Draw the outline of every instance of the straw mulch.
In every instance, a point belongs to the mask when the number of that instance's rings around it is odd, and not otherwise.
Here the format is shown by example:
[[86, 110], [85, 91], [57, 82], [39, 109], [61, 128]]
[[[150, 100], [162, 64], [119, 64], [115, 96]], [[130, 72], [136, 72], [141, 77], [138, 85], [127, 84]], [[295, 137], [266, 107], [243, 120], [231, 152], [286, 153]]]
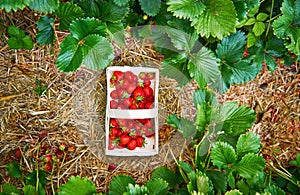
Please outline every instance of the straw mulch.
[[282, 65], [278, 59], [278, 67], [272, 75], [265, 67], [257, 76], [254, 80], [244, 84], [232, 86], [226, 94], [220, 98], [220, 101], [237, 101], [241, 104], [247, 104], [257, 112], [257, 121], [251, 130], [260, 135], [263, 147], [262, 153], [267, 160], [272, 160], [275, 164], [279, 163], [285, 167], [288, 167], [288, 162], [294, 159], [300, 152], [300, 64], [295, 64], [290, 67]]
[[[65, 183], [70, 176], [77, 175], [89, 178], [97, 187], [98, 192], [104, 192], [108, 190], [109, 182], [115, 175], [126, 174], [134, 177], [137, 183], [142, 183], [149, 179], [152, 170], [158, 166], [165, 165], [173, 168], [175, 158], [179, 156], [186, 147], [181, 136], [171, 128], [165, 125], [165, 117], [171, 113], [191, 117], [196, 112], [192, 106], [191, 95], [196, 86], [192, 84], [183, 89], [178, 89], [175, 81], [161, 76], [160, 81], [159, 103], [160, 139], [160, 152], [158, 156], [143, 158], [122, 158], [106, 156], [104, 152], [104, 123], [106, 99], [106, 78], [104, 72], [89, 70], [83, 67], [72, 73], [67, 74], [59, 72], [55, 65], [55, 60], [59, 50], [59, 45], [67, 33], [56, 30], [57, 39], [52, 47], [35, 48], [30, 51], [9, 49], [4, 35], [1, 36], [0, 51], [0, 173], [5, 183], [18, 182], [8, 177], [5, 166], [16, 148], [23, 149], [21, 165], [24, 170], [30, 171], [34, 170], [37, 164], [42, 167], [43, 149], [54, 154], [61, 143], [66, 143], [68, 147], [74, 149], [67, 152], [67, 156], [57, 163], [61, 170], [54, 172], [53, 179], [55, 186]], [[255, 80], [243, 85], [233, 86], [226, 95], [220, 97], [220, 101], [236, 100], [241, 103], [246, 103], [261, 113], [261, 118], [252, 129], [260, 134], [265, 148], [274, 152], [274, 155], [285, 163], [296, 155], [299, 151], [299, 87], [299, 66], [288, 68], [280, 65], [273, 75], [266, 71], [262, 71]], [[123, 48], [116, 47], [116, 58], [111, 65], [127, 65], [136, 66], [140, 64], [160, 68], [160, 62], [164, 57], [154, 51], [151, 43], [147, 42], [142, 43], [129, 37]], [[1, 18], [6, 25], [11, 25], [10, 20], [32, 35], [36, 34], [35, 29], [36, 16], [27, 9], [13, 14], [6, 14], [0, 10]], [[34, 90], [41, 86], [36, 83], [36, 80], [40, 81], [41, 85], [46, 87], [48, 91], [40, 96]], [[108, 171], [108, 165], [113, 162], [118, 166], [114, 171]], [[184, 158], [190, 158], [186, 154]]]

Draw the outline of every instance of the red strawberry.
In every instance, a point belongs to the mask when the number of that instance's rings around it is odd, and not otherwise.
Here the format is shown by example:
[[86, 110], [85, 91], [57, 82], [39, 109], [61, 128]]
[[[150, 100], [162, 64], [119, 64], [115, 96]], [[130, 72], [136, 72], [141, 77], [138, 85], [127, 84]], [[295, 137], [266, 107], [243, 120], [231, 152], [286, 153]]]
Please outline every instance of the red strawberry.
[[112, 171], [116, 169], [117, 168], [116, 164], [112, 164], [114, 163], [110, 164], [109, 163], [108, 170], [111, 171]]
[[134, 82], [134, 76], [135, 76], [133, 72], [129, 71], [126, 71], [124, 74], [124, 78], [130, 82]]
[[136, 84], [138, 81], [138, 76], [136, 75], [134, 75], [133, 80]]
[[147, 79], [151, 80], [155, 78], [155, 73], [153, 72], [149, 72], [151, 73], [147, 73]]
[[143, 147], [145, 143], [145, 141], [144, 137], [140, 136], [136, 138], [136, 146], [139, 147]]
[[110, 135], [117, 135], [118, 131], [118, 129], [114, 127], [110, 129]]
[[117, 109], [122, 109], [120, 110], [125, 109], [126, 109], [126, 107], [123, 103], [123, 101], [120, 101], [118, 104]]
[[125, 98], [123, 101], [123, 103], [127, 109], [128, 108], [134, 103], [134, 101], [133, 97], [127, 97], [129, 98]]
[[154, 102], [154, 96], [152, 95], [153, 96], [148, 96], [146, 100], [149, 102]]
[[113, 142], [109, 141], [108, 146], [108, 150], [112, 150], [115, 149], [115, 142]]
[[126, 90], [128, 94], [132, 94], [132, 93], [135, 89], [137, 86], [135, 83], [130, 83], [127, 88]]
[[138, 105], [139, 110], [140, 109], [144, 109], [145, 107], [145, 103], [143, 102], [139, 102]]
[[136, 123], [134, 125], [134, 129], [137, 131], [139, 131], [141, 128], [140, 124]]
[[148, 119], [144, 125], [145, 126], [148, 128], [152, 128], [153, 126], [152, 120], [150, 118], [149, 121]]
[[147, 102], [144, 107], [146, 109], [154, 108], [153, 107], [153, 103], [151, 102]]
[[119, 137], [123, 134], [122, 130], [123, 129], [119, 128], [117, 133], [116, 136]]
[[127, 144], [127, 148], [130, 150], [134, 150], [137, 146], [137, 141], [135, 139], [131, 139]]
[[133, 129], [134, 121], [132, 120], [128, 120], [127, 123], [127, 127], [131, 129], [132, 127]]
[[110, 127], [117, 127], [118, 129], [119, 125], [116, 119], [114, 118], [110, 118]]
[[111, 100], [110, 103], [110, 108], [112, 109], [116, 109], [118, 106], [118, 102], [114, 100]]
[[131, 137], [126, 134], [122, 134], [120, 137], [120, 143], [124, 145], [126, 145], [129, 141], [130, 143]]
[[126, 119], [118, 118], [117, 121], [120, 127], [126, 126], [127, 124], [127, 120]]
[[118, 99], [118, 95], [117, 90], [113, 90], [112, 92], [111, 90], [110, 97], [113, 99]]
[[145, 96], [145, 95], [144, 91], [142, 87], [138, 86], [139, 87], [136, 87], [132, 94], [132, 96], [135, 100], [140, 101], [144, 100]]
[[149, 80], [144, 80], [143, 85], [145, 87], [149, 87], [151, 85], [151, 81]]
[[49, 154], [44, 157], [44, 162], [46, 162], [47, 163], [52, 161], [52, 155]]
[[18, 148], [14, 151], [14, 157], [18, 159], [20, 159], [22, 157], [21, 150], [22, 149]]
[[116, 135], [109, 135], [109, 140], [114, 140], [118, 137]]
[[138, 77], [142, 80], [146, 80], [147, 78], [147, 74], [144, 72], [140, 72]]
[[151, 87], [147, 86], [143, 88], [144, 94], [147, 98], [148, 97], [153, 96], [153, 89]]
[[127, 80], [122, 80], [120, 84], [122, 88], [126, 90], [129, 86], [130, 84], [131, 83]]
[[[147, 137], [151, 137], [155, 135], [155, 133], [154, 129], [150, 128], [147, 128], [145, 132], [145, 136]], [[143, 127], [144, 127], [144, 126], [143, 125]]]
[[47, 172], [51, 172], [52, 170], [52, 163], [46, 163], [45, 165], [45, 169]]
[[124, 89], [118, 89], [117, 91], [117, 95], [119, 99], [123, 99], [127, 97], [128, 94], [127, 93]]
[[118, 81], [122, 80], [124, 75], [123, 72], [119, 71], [114, 71], [112, 76], [112, 80]]
[[111, 78], [110, 79], [110, 86], [111, 88], [115, 87], [116, 81]]
[[122, 128], [122, 132], [125, 134], [129, 134], [131, 130], [129, 127], [126, 126]]
[[122, 149], [126, 147], [126, 145], [124, 144], [119, 143], [117, 146], [117, 148]]
[[138, 105], [137, 104], [134, 104], [130, 105], [129, 109], [138, 109]]

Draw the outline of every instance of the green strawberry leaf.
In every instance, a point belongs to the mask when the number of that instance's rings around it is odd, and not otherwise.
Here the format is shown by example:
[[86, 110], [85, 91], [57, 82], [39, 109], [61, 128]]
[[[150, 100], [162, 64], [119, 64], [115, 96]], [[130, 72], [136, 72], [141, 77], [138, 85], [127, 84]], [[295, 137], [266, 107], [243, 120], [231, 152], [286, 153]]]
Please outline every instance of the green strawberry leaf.
[[294, 0], [284, 0], [281, 8], [283, 15], [282, 15], [273, 22], [274, 33], [278, 38], [282, 38], [284, 40], [286, 48], [290, 51], [299, 56], [300, 52], [300, 39], [299, 41], [300, 34], [300, 30], [298, 27], [300, 23], [300, 10], [299, 12], [300, 4], [300, 0], [292, 1]]
[[51, 18], [47, 16], [41, 16], [38, 22], [37, 23], [37, 28], [39, 31], [36, 36], [37, 42], [38, 42], [42, 45], [46, 45], [51, 43], [55, 40], [54, 29], [54, 18]]
[[[259, 72], [258, 68], [255, 65], [255, 64], [252, 65], [248, 63], [248, 61], [243, 60], [239, 62], [227, 67], [232, 71], [231, 80], [232, 82], [229, 84], [240, 84], [253, 80]], [[223, 71], [222, 74], [223, 78], [226, 73], [223, 74]]]
[[205, 130], [205, 128], [208, 122], [210, 122], [208, 116], [207, 118], [206, 114], [208, 111], [207, 112], [208, 107], [207, 109], [207, 105], [206, 103], [202, 103], [200, 106], [198, 103], [197, 108], [197, 112], [195, 120], [195, 125], [196, 125], [198, 130], [202, 132], [206, 131]]
[[29, 185], [25, 185], [22, 190], [23, 190], [24, 194], [25, 195], [35, 195], [36, 193], [35, 186]]
[[224, 194], [226, 195], [240, 195], [244, 194], [242, 193], [238, 190], [234, 189], [234, 190], [229, 191]]
[[180, 126], [179, 130], [183, 135], [184, 138], [188, 140], [194, 139], [192, 138], [196, 135], [197, 131], [196, 127], [191, 121], [187, 119], [182, 117], [180, 120]]
[[129, 176], [123, 175], [118, 175], [113, 178], [109, 185], [110, 187], [109, 195], [119, 195], [124, 193], [127, 192], [127, 185], [128, 187], [130, 183], [132, 187], [134, 183], [135, 185], [135, 181]]
[[113, 0], [114, 3], [119, 6], [123, 6], [127, 4], [129, 1], [130, 0]]
[[17, 188], [17, 187], [11, 184], [3, 184], [2, 187], [2, 191], [4, 194], [5, 195], [9, 194], [10, 195], [10, 194], [15, 195], [21, 195], [21, 191], [18, 189]]
[[83, 52], [80, 45], [79, 44], [77, 39], [71, 36], [66, 36], [64, 40], [60, 45], [61, 50], [56, 60], [57, 67], [61, 70], [59, 71], [69, 72], [73, 71], [80, 67], [80, 66], [83, 61]]
[[239, 162], [232, 167], [233, 169], [237, 171], [240, 176], [244, 178], [250, 178], [264, 170], [265, 165], [265, 161], [263, 157], [256, 154], [251, 153], [247, 153], [249, 154], [244, 155], [240, 162]]
[[188, 0], [169, 0], [166, 2], [168, 6], [167, 10], [170, 12], [173, 12], [174, 16], [175, 16], [181, 19], [181, 18], [186, 19], [191, 19], [196, 17], [202, 13], [205, 9], [205, 5], [200, 1]]
[[162, 195], [166, 195], [168, 190], [168, 184], [165, 180], [157, 178], [155, 179], [148, 180], [145, 184], [145, 187], [148, 189], [149, 193], [149, 194]]
[[32, 40], [30, 36], [29, 35], [25, 35], [25, 32], [19, 28], [15, 26], [10, 26], [8, 29], [8, 33], [10, 37], [8, 41], [8, 44], [11, 49], [19, 49], [23, 48], [29, 50], [31, 50], [32, 49], [34, 45]]
[[264, 13], [259, 13], [256, 18], [258, 21], [262, 21], [262, 22], [266, 20], [269, 16], [268, 14]]
[[210, 37], [218, 38], [220, 40], [224, 37], [225, 37], [231, 34], [229, 33], [235, 32], [235, 26], [237, 21], [235, 8], [232, 0], [208, 0], [203, 2], [205, 3], [206, 9], [199, 16], [192, 19], [192, 24], [190, 25], [194, 26], [197, 31], [197, 33], [201, 35], [203, 37], [209, 38]]
[[113, 48], [110, 42], [105, 38], [94, 34], [95, 35], [90, 35], [85, 38], [85, 41], [82, 47], [84, 59], [84, 63], [88, 68], [93, 69], [99, 70], [100, 69], [104, 69], [114, 58], [114, 53]]
[[148, 187], [142, 186], [137, 185], [139, 184], [132, 185], [134, 184], [129, 183], [127, 187], [125, 188], [127, 188], [127, 192], [123, 193], [123, 195], [144, 195], [149, 194], [149, 192], [147, 188]]
[[190, 76], [197, 82], [200, 87], [200, 88], [204, 88], [209, 83], [214, 83], [220, 76], [220, 71], [218, 68], [218, 59], [214, 56], [212, 52], [205, 47], [202, 47], [196, 54], [192, 54], [189, 61], [188, 65], [189, 73], [190, 71]]
[[19, 9], [23, 10], [25, 7], [29, 5], [31, 1], [34, 1], [32, 0], [13, 0], [15, 1], [7, 0], [0, 0], [0, 9], [4, 9], [6, 12], [10, 12], [11, 10], [16, 11]]
[[152, 16], [156, 16], [158, 13], [160, 9], [161, 5], [161, 0], [150, 0], [152, 1], [146, 0], [138, 0], [140, 4], [141, 8], [147, 15]]
[[264, 23], [259, 21], [257, 23], [256, 21], [253, 27], [252, 32], [253, 32], [255, 36], [259, 36], [262, 35], [265, 30], [266, 27]]
[[129, 8], [127, 4], [124, 6], [117, 6], [111, 1], [108, 2], [104, 1], [98, 1], [99, 13], [98, 17], [103, 21], [108, 22], [106, 21], [113, 22], [119, 22], [124, 19], [124, 17], [128, 14], [129, 10]]
[[249, 32], [247, 36], [247, 47], [249, 48], [253, 46], [259, 41], [259, 37], [256, 36], [253, 32]]
[[189, 83], [191, 79], [189, 72], [187, 69], [187, 64], [186, 66], [187, 59], [185, 55], [181, 53], [179, 53], [175, 55], [170, 59], [165, 59], [162, 63], [162, 67], [161, 74], [174, 79], [178, 82], [178, 86], [181, 87], [182, 87]]
[[237, 155], [239, 160], [245, 155], [248, 153], [258, 153], [261, 146], [261, 144], [259, 136], [254, 134], [254, 133], [251, 132], [240, 136], [237, 143], [236, 148]]
[[236, 162], [237, 156], [236, 156], [234, 148], [232, 146], [225, 142], [218, 142], [212, 146], [214, 147], [212, 148], [210, 157], [212, 161], [212, 163], [220, 169], [229, 169], [233, 163], [234, 164]]
[[81, 8], [84, 13], [85, 16], [88, 17], [92, 17], [99, 18], [101, 16], [101, 12], [99, 6], [100, 6], [98, 2], [99, 1], [92, 0], [88, 0], [86, 1], [80, 1], [78, 2], [78, 6]]
[[[34, 171], [26, 175], [25, 180], [26, 178], [26, 185], [30, 185], [35, 186], [38, 180], [43, 187], [44, 186], [47, 184], [47, 175], [44, 171], [40, 170], [38, 171]], [[38, 175], [38, 179], [37, 178]]]
[[167, 124], [173, 127], [178, 130], [180, 127], [180, 120], [176, 114], [172, 114], [168, 116], [166, 120]]
[[215, 117], [212, 119], [216, 124], [221, 125], [223, 125], [222, 130], [229, 134], [236, 136], [245, 133], [247, 129], [248, 129], [253, 126], [254, 123], [256, 119], [255, 111], [249, 108], [245, 105], [239, 106], [237, 102], [226, 102], [218, 109], [217, 113], [212, 113], [212, 117]]
[[279, 195], [286, 195], [285, 191], [282, 190], [279, 186], [275, 185], [269, 185], [269, 187], [268, 185], [264, 191], [266, 194], [269, 194], [274, 195], [272, 194], [276, 195], [274, 194]]
[[[151, 177], [153, 179], [160, 179], [167, 182], [168, 186], [170, 189], [174, 189], [176, 184], [176, 177], [175, 173], [171, 170], [163, 166], [157, 168], [152, 172]], [[151, 192], [152, 189], [148, 186], [146, 185]], [[151, 194], [155, 194], [157, 193], [153, 193]], [[163, 185], [165, 185], [164, 183]]]
[[246, 38], [244, 32], [240, 31], [237, 31], [237, 32], [228, 37], [224, 38], [221, 43], [217, 45], [217, 47], [216, 52], [217, 56], [220, 60], [225, 62], [225, 64], [232, 64], [242, 59], [243, 51], [245, 50], [246, 42]]
[[8, 172], [9, 176], [13, 177], [14, 178], [21, 178], [22, 176], [22, 172], [20, 168], [18, 163], [13, 161], [11, 162], [9, 162], [6, 166], [6, 168]]
[[107, 25], [107, 29], [109, 37], [111, 41], [117, 41], [115, 42], [119, 45], [124, 45], [125, 43], [125, 32], [123, 24], [120, 22], [116, 23], [108, 22], [105, 24]]
[[206, 173], [207, 176], [209, 177], [213, 184], [215, 189], [222, 192], [225, 192], [227, 187], [226, 175], [220, 171], [212, 170], [207, 170]]
[[93, 193], [96, 193], [96, 188], [94, 184], [88, 179], [86, 178], [82, 178], [78, 176], [71, 176], [68, 181], [68, 182], [60, 186], [58, 190], [58, 195], [67, 195], [74, 194], [89, 195]]
[[58, 8], [54, 13], [56, 15], [57, 15], [60, 21], [60, 24], [59, 29], [62, 30], [68, 30], [70, 26], [71, 22], [77, 18], [80, 18], [84, 16], [84, 14], [81, 8], [75, 4], [74, 4], [70, 2], [65, 2], [67, 3], [60, 3], [59, 7]]
[[106, 25], [100, 21], [96, 19], [92, 18], [87, 18], [85, 19], [77, 19], [71, 23], [70, 27], [70, 31], [73, 37], [77, 39], [77, 40], [81, 40], [85, 38], [87, 36], [93, 34], [97, 34], [104, 37], [106, 36]]
[[47, 13], [51, 13], [56, 9], [58, 8], [60, 2], [58, 1], [60, 0], [33, 0], [30, 4], [30, 8], [34, 9], [34, 10], [43, 13], [41, 12]]

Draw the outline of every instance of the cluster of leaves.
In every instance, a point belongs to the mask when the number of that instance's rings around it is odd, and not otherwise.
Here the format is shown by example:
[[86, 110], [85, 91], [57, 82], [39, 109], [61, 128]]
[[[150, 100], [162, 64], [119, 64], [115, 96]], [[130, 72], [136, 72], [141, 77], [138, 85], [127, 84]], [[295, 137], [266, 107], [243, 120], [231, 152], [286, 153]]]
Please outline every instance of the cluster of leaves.
[[[277, 67], [273, 57], [283, 57], [287, 66], [299, 58], [299, 14], [298, 9], [300, 1], [289, 0], [279, 1], [270, 0], [261, 2], [257, 0], [245, 1], [220, 0], [215, 1], [209, 0], [204, 1], [184, 0], [151, 1], [143, 0], [110, 0], [106, 1], [86, 0], [78, 0], [70, 2], [61, 2], [57, 0], [33, 0], [11, 1], [0, 0], [0, 7], [8, 12], [22, 9], [27, 6], [41, 14], [37, 24], [37, 31], [36, 40], [38, 44], [43, 45], [51, 44], [55, 39], [54, 23], [59, 21], [59, 30], [69, 30], [71, 34], [61, 43], [61, 51], [57, 59], [57, 65], [60, 70], [67, 72], [76, 70], [82, 63], [92, 69], [104, 69], [113, 59], [114, 55], [111, 41], [115, 41], [119, 44], [124, 43], [125, 28], [137, 26], [143, 24], [158, 25], [162, 27], [156, 29], [155, 37], [159, 47], [173, 51], [165, 61], [166, 75], [171, 66], [181, 72], [181, 76], [175, 76], [178, 80], [183, 78], [182, 85], [192, 78], [201, 86], [208, 82], [221, 92], [225, 92], [231, 84], [245, 82], [252, 79], [261, 68], [263, 61], [272, 72]], [[31, 49], [34, 45], [30, 37], [17, 27], [13, 26], [8, 29], [9, 38], [8, 43], [11, 48], [16, 49], [22, 48]], [[248, 58], [243, 58], [243, 53], [246, 47], [250, 50]], [[291, 58], [291, 53], [295, 55], [295, 58]]]

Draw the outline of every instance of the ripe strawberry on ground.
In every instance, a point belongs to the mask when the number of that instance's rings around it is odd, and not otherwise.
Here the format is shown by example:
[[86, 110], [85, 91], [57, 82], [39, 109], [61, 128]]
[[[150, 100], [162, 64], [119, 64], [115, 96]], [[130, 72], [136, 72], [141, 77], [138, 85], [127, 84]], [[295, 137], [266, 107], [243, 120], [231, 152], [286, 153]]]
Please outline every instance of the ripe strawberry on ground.
[[47, 163], [52, 161], [52, 156], [53, 155], [49, 154], [45, 156], [43, 160], [45, 160], [43, 161]]
[[130, 150], [132, 150], [136, 149], [137, 145], [137, 141], [135, 139], [131, 139], [127, 144], [127, 148]]
[[14, 157], [18, 159], [20, 159], [22, 157], [21, 150], [22, 149], [18, 148], [14, 151]]
[[112, 163], [110, 165], [109, 163], [108, 170], [111, 171], [112, 171], [116, 169], [117, 168], [116, 164]]
[[45, 165], [45, 169], [47, 172], [51, 172], [52, 170], [52, 163], [46, 163]]
[[68, 148], [68, 152], [72, 153], [76, 151], [76, 146], [74, 145], [69, 145]]

